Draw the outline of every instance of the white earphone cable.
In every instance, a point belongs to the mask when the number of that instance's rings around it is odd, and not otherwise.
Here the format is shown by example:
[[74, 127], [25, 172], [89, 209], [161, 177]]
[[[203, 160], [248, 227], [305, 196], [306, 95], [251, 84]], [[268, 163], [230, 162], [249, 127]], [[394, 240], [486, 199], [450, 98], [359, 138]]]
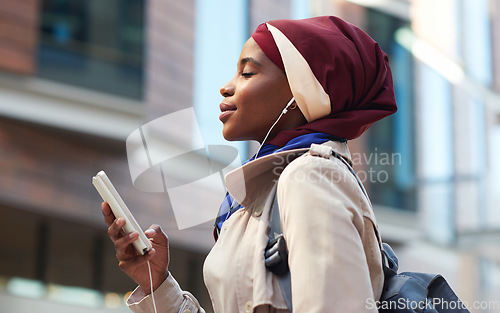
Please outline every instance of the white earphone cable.
[[256, 159], [263, 145], [267, 139], [270, 134], [272, 130], [279, 121], [283, 115], [287, 113], [288, 109], [295, 99], [292, 97], [291, 99], [282, 111], [278, 118], [271, 127], [264, 138], [264, 139], [259, 147], [259, 148], [256, 153], [254, 159]]
[[157, 313], [157, 310], [154, 297], [153, 284], [152, 279], [152, 275], [150, 263], [148, 260], [147, 262], [149, 273], [149, 275], [151, 287], [151, 296], [153, 304], [154, 310], [155, 313]]

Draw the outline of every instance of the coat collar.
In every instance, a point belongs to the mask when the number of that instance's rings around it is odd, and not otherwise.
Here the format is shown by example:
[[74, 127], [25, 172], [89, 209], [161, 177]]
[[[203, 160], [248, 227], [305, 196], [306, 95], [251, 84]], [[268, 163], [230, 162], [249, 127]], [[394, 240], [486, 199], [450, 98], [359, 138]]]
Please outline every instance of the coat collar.
[[[226, 188], [233, 198], [244, 207], [248, 207], [261, 198], [263, 200], [267, 197], [269, 192], [277, 181], [284, 168], [292, 161], [299, 156], [308, 152], [310, 148], [302, 148], [278, 152], [264, 156], [249, 162], [233, 170], [227, 174], [225, 178], [226, 184]], [[346, 142], [328, 141], [321, 145], [330, 147], [336, 152], [351, 161], [351, 156]]]

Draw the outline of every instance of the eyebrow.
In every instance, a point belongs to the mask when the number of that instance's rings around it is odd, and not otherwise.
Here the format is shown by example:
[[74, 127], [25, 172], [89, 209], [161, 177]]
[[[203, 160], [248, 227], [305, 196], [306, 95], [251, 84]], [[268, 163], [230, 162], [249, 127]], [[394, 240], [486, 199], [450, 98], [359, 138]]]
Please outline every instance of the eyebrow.
[[262, 64], [258, 61], [252, 57], [245, 57], [240, 60], [240, 66], [242, 66], [249, 62], [256, 64], [258, 66], [262, 66]]

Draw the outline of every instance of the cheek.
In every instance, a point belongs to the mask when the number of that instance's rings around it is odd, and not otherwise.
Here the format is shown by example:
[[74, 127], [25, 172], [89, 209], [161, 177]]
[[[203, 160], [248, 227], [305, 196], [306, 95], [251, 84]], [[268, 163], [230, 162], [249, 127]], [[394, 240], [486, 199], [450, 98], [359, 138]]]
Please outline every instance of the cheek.
[[281, 86], [272, 81], [267, 82], [263, 82], [256, 86], [249, 86], [244, 92], [244, 102], [243, 104], [246, 110], [253, 111], [255, 114], [269, 116], [269, 114], [273, 115], [281, 111], [282, 107], [284, 107], [289, 99], [286, 99], [286, 94]]
[[234, 135], [239, 138], [252, 139], [261, 139], [276, 120], [285, 106], [292, 96], [287, 83], [284, 84], [277, 79], [268, 79], [259, 81], [249, 81], [248, 83], [239, 85], [236, 92], [237, 99], [235, 98], [238, 108], [233, 117], [225, 126], [226, 136]]

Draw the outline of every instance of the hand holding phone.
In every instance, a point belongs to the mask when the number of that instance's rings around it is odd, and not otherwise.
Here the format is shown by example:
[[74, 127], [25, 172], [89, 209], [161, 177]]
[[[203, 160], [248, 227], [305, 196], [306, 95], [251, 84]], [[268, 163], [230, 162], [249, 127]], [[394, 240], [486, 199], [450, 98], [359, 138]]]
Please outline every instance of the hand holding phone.
[[137, 231], [139, 235], [138, 239], [133, 242], [133, 245], [139, 253], [143, 255], [149, 251], [152, 247], [151, 243], [144, 233], [124, 202], [107, 176], [104, 171], [101, 171], [92, 178], [92, 182], [104, 201], [108, 203], [112, 211], [116, 218], [122, 218], [126, 221], [123, 230], [127, 235], [133, 231]]

